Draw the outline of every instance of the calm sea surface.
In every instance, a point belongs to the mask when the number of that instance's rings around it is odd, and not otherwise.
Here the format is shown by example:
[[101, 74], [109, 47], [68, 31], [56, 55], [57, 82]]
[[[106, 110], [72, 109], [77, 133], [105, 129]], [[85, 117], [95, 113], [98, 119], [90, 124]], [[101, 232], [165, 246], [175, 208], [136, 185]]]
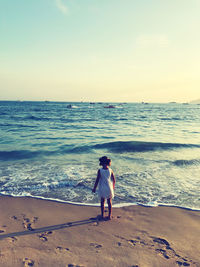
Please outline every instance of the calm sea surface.
[[99, 167], [98, 162], [99, 157], [106, 155], [112, 159], [112, 168], [116, 176], [116, 194], [113, 203], [124, 205], [128, 203], [150, 205], [156, 206], [160, 204], [183, 207], [200, 210], [200, 105], [171, 103], [167, 104], [117, 103], [111, 103], [116, 108], [104, 108], [110, 104], [100, 103], [70, 103], [48, 102], [1, 102], [0, 103], [0, 194], [4, 195], [40, 197], [66, 201], [90, 204], [98, 203], [97, 194], [90, 193], [95, 181], [97, 171]]

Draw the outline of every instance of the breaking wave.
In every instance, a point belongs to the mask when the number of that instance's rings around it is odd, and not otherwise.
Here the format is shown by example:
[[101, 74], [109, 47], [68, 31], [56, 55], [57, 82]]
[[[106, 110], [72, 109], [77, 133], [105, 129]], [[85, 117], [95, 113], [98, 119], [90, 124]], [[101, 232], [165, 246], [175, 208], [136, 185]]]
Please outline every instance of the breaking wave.
[[[45, 156], [55, 155], [59, 155], [79, 153], [79, 154], [91, 152], [95, 150], [107, 150], [108, 152], [117, 153], [146, 152], [153, 151], [170, 150], [174, 150], [184, 148], [200, 148], [200, 145], [194, 144], [167, 143], [155, 142], [151, 142], [129, 141], [118, 141], [114, 142], [109, 142], [93, 145], [85, 145], [81, 146], [73, 145], [63, 145], [58, 147], [57, 150], [36, 150], [38, 151], [30, 150], [22, 150], [4, 151], [0, 151], [0, 160], [10, 160], [27, 159]], [[197, 160], [188, 161], [186, 160], [178, 160], [173, 163], [178, 166], [185, 165], [196, 164], [200, 162]]]

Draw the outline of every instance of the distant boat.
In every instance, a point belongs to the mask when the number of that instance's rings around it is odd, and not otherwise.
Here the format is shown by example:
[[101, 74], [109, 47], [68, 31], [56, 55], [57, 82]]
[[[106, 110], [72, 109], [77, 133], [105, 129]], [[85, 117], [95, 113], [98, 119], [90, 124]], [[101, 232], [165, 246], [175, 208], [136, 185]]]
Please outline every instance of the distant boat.
[[66, 108], [72, 108], [74, 107], [70, 104], [66, 106], [68, 107]]
[[74, 109], [79, 107], [71, 104], [68, 104], [66, 107], [70, 109]]
[[107, 105], [109, 106], [104, 106], [104, 108], [115, 108], [115, 106], [113, 105]]

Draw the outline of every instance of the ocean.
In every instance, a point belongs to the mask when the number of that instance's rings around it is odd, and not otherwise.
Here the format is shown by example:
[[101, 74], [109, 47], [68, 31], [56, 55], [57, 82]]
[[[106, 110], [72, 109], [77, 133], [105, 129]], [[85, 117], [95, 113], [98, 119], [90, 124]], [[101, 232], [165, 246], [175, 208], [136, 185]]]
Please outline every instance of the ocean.
[[139, 103], [91, 103], [81, 102], [77, 103], [55, 102], [0, 101], [0, 195], [23, 196], [29, 196], [73, 203], [95, 205], [99, 202], [97, 194], [91, 193], [99, 166], [99, 157], [106, 155], [112, 159], [112, 168], [116, 177], [116, 184], [115, 197], [113, 201], [114, 206], [120, 206], [132, 204], [137, 205], [156, 206], [160, 205], [175, 206], [197, 210], [200, 210], [200, 105], [194, 104], [169, 103], [163, 104]]

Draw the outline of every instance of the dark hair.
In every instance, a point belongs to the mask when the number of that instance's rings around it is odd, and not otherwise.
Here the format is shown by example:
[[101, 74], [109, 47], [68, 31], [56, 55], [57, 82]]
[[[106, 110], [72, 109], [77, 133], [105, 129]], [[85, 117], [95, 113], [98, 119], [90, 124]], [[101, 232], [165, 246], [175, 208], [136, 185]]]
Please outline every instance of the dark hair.
[[100, 161], [99, 165], [104, 166], [102, 165], [107, 165], [108, 166], [110, 164], [111, 160], [112, 159], [110, 159], [106, 156], [102, 156], [104, 157], [99, 158], [99, 163]]

